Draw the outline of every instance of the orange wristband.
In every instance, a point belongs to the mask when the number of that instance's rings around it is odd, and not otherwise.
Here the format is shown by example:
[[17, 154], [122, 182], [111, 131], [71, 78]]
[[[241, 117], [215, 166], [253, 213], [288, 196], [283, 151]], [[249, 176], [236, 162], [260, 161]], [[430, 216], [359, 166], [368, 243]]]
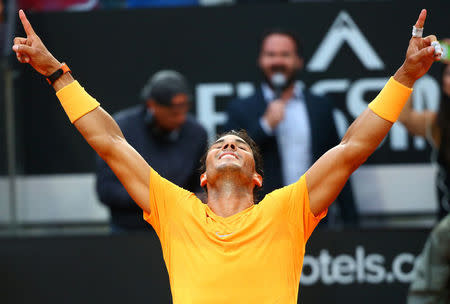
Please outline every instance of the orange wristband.
[[413, 90], [400, 83], [391, 77], [387, 83], [378, 95], [368, 106], [373, 112], [382, 118], [389, 121], [393, 123], [397, 120], [402, 110]]
[[95, 109], [100, 105], [94, 98], [90, 96], [78, 82], [79, 81], [75, 81], [59, 90], [56, 94], [60, 102], [71, 122], [74, 123], [78, 119]]

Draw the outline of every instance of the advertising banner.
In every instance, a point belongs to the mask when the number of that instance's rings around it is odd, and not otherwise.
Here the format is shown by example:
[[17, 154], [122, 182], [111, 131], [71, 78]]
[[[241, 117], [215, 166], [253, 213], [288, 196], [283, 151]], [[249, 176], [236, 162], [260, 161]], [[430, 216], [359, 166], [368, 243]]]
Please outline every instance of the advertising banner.
[[[48, 47], [58, 59], [68, 63], [74, 75], [91, 94], [97, 98], [108, 112], [113, 113], [140, 102], [139, 93], [148, 78], [159, 69], [174, 69], [184, 74], [192, 85], [195, 99], [192, 111], [207, 130], [211, 140], [227, 119], [225, 109], [228, 102], [237, 96], [249, 95], [259, 86], [262, 78], [257, 66], [259, 36], [266, 28], [279, 27], [291, 29], [299, 33], [304, 45], [305, 68], [298, 76], [298, 81], [313, 92], [330, 96], [335, 104], [334, 118], [340, 137], [402, 64], [411, 34], [411, 28], [424, 4], [419, 1], [411, 1], [406, 5], [398, 1], [370, 2], [346, 2], [251, 5], [228, 7], [100, 11], [77, 13], [46, 13], [31, 15], [30, 20]], [[61, 189], [56, 176], [81, 173], [84, 182], [94, 170], [94, 153], [64, 116], [52, 90], [41, 76], [22, 64], [17, 82], [18, 92], [17, 112], [19, 159], [19, 166], [25, 176], [55, 176], [54, 189]], [[434, 180], [436, 171], [430, 160], [432, 156], [430, 147], [423, 138], [409, 136], [405, 128], [397, 123], [379, 148], [353, 176], [353, 187], [360, 212], [364, 214], [402, 214], [433, 213], [437, 207]], [[413, 99], [415, 108], [437, 110], [440, 98], [439, 76], [440, 64], [436, 63], [430, 72], [416, 83]], [[429, 12], [424, 34], [435, 34], [441, 37], [450, 36], [447, 13], [450, 4], [442, 1], [427, 1], [426, 6]], [[80, 178], [80, 183], [71, 185], [72, 189], [81, 189], [87, 186]], [[84, 193], [94, 196], [93, 190]]]
[[[169, 281], [156, 233], [114, 236], [91, 236], [0, 239], [0, 267], [4, 275], [0, 277], [0, 302], [12, 304], [17, 303], [109, 303], [113, 304], [146, 302], [163, 304], [170, 303], [170, 294]], [[428, 231], [417, 230], [401, 231], [384, 230], [380, 231], [338, 232], [322, 230], [314, 232], [307, 244], [299, 290], [299, 303], [343, 303], [354, 304], [358, 303], [373, 304], [383, 303], [390, 304], [405, 303], [408, 286], [413, 278], [412, 267], [425, 242]]]

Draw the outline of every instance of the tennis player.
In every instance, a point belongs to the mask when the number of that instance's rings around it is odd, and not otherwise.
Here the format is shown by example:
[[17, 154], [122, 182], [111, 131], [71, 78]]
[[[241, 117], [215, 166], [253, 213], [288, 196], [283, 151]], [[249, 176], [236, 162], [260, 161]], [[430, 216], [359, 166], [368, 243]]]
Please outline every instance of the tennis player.
[[116, 123], [80, 85], [72, 76], [66, 64], [61, 64], [46, 48], [21, 10], [19, 15], [27, 37], [16, 37], [12, 48], [20, 62], [28, 63], [51, 83], [70, 120], [90, 145], [109, 165], [135, 201], [143, 210], [143, 216], [152, 225], [159, 236], [170, 281], [174, 303], [216, 304], [223, 303], [297, 303], [298, 290], [306, 242], [319, 221], [326, 215], [328, 206], [333, 202], [352, 173], [371, 155], [387, 134], [411, 93], [414, 82], [426, 73], [434, 61], [439, 59], [432, 42], [437, 40], [435, 36], [422, 37], [422, 30], [426, 17], [426, 10], [422, 10], [414, 27], [404, 63], [391, 78], [376, 98], [348, 129], [341, 143], [324, 154], [297, 182], [269, 194], [258, 204], [254, 204], [254, 190], [262, 185], [261, 161], [254, 143], [244, 132], [232, 132], [222, 136], [210, 146], [204, 159], [204, 171], [199, 182], [207, 189], [207, 203], [203, 204], [196, 196], [159, 176], [127, 142]]

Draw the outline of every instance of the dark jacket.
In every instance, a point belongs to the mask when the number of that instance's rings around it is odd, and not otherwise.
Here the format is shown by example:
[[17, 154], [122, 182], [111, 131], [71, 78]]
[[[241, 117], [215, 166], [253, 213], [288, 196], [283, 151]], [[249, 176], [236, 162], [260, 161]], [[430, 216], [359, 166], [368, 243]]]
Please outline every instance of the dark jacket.
[[[147, 161], [151, 167], [163, 177], [188, 190], [194, 192], [201, 191], [198, 169], [200, 165], [200, 159], [206, 149], [207, 141], [207, 134], [203, 127], [189, 114], [176, 139], [172, 139], [155, 131], [151, 119], [144, 105], [139, 105], [117, 113], [114, 117], [129, 144]], [[125, 229], [145, 229], [149, 227], [143, 219], [143, 212], [131, 198], [112, 171], [101, 158], [97, 157], [97, 191], [100, 201], [111, 209], [111, 221], [114, 227]]]
[[[263, 156], [264, 164], [263, 195], [268, 193], [283, 186], [281, 167], [281, 163], [279, 149], [275, 135], [271, 136], [267, 135], [261, 127], [260, 123], [260, 119], [264, 114], [267, 107], [267, 103], [264, 98], [260, 87], [254, 95], [246, 98], [233, 100], [228, 105], [227, 111], [228, 115], [228, 120], [225, 126], [225, 131], [242, 128], [246, 130], [259, 146]], [[327, 151], [338, 144], [340, 140], [337, 134], [332, 113], [333, 106], [329, 100], [323, 97], [314, 95], [307, 90], [304, 90], [304, 94], [311, 130], [312, 161], [314, 162]], [[338, 202], [344, 222], [348, 224], [356, 224], [358, 219], [350, 183], [350, 180], [344, 188], [338, 197]]]

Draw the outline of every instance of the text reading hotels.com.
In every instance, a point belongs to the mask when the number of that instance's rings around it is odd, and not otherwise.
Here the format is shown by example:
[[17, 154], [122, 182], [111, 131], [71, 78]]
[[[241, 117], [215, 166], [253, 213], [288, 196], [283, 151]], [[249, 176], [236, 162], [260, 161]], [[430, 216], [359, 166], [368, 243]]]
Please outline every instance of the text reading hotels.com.
[[415, 255], [405, 252], [397, 254], [392, 260], [389, 266], [386, 258], [383, 254], [375, 253], [366, 253], [364, 246], [357, 246], [354, 251], [354, 255], [344, 254], [339, 254], [335, 256], [330, 255], [329, 251], [325, 249], [320, 252], [319, 256], [304, 255], [303, 272], [300, 280], [302, 285], [312, 285], [316, 283], [321, 283], [326, 285], [337, 284], [344, 284], [364, 283], [369, 284], [392, 283], [396, 282], [405, 283], [409, 283], [412, 279], [412, 270], [415, 259]]

